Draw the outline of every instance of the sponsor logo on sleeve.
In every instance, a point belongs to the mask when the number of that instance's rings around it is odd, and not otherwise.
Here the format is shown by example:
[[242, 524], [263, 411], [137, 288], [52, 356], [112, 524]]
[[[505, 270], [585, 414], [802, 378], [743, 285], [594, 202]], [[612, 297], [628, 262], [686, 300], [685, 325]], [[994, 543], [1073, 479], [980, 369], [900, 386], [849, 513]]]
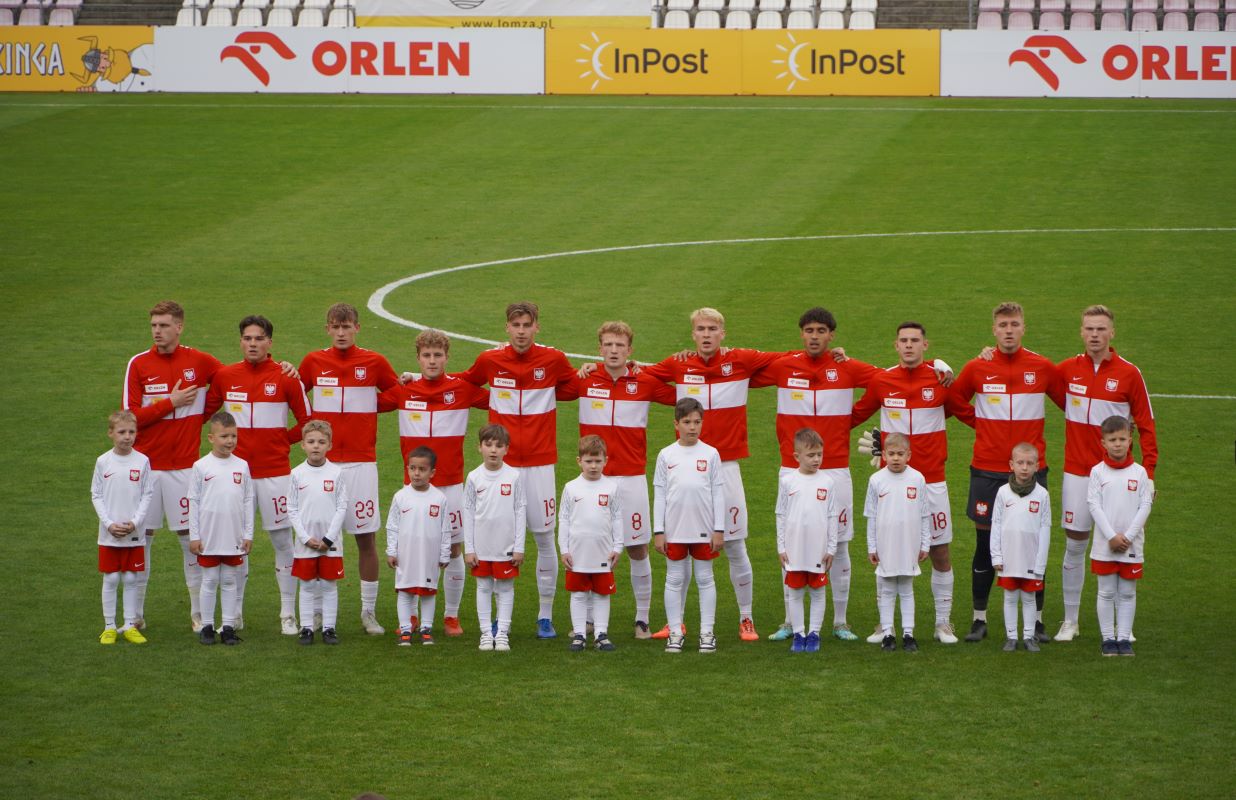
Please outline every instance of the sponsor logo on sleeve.
[[512, 484], [505, 483], [500, 485], [500, 491], [501, 495], [506, 496], [510, 496], [512, 493]]
[[1108, 392], [1114, 392], [1118, 390], [1119, 384], [1119, 380], [1114, 378], [1110, 378], [1106, 380], [1105, 387]]
[[365, 367], [359, 366], [354, 368], [354, 375], [356, 380], [361, 381], [366, 380], [367, 376], [367, 368]]
[[232, 472], [234, 484], [242, 484], [242, 472]]
[[598, 494], [598, 505], [602, 507], [607, 507], [609, 503], [609, 494]]
[[130, 481], [136, 482], [140, 481], [141, 473], [141, 469], [131, 469], [129, 473], [129, 477]]
[[702, 472], [707, 472], [707, 460], [701, 459], [696, 461], [696, 465], [697, 471]]
[[906, 488], [906, 495], [907, 499], [913, 500], [917, 498], [917, 487], [910, 486]]

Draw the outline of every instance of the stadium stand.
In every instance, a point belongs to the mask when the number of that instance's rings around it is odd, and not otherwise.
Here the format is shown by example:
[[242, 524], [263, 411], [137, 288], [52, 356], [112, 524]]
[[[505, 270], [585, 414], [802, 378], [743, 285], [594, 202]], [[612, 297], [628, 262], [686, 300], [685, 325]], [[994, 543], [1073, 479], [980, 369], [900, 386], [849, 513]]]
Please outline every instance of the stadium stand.
[[1189, 30], [1188, 17], [1186, 13], [1181, 11], [1170, 11], [1164, 14], [1162, 30], [1167, 31], [1181, 32]]
[[1038, 24], [1038, 29], [1045, 31], [1063, 31], [1065, 28], [1064, 12], [1056, 11], [1045, 11], [1040, 14]]
[[1156, 31], [1158, 27], [1156, 14], [1152, 11], [1134, 11], [1130, 30], [1136, 32], [1141, 32]]
[[206, 27], [230, 27], [233, 22], [232, 9], [215, 5], [210, 8], [206, 18]]
[[731, 11], [726, 15], [725, 25], [725, 29], [748, 30], [752, 28], [752, 23], [750, 11]]
[[679, 9], [672, 9], [666, 12], [663, 27], [667, 29], [686, 29], [691, 27], [691, 21], [689, 13], [685, 10]]
[[782, 17], [779, 11], [760, 11], [756, 19], [756, 29], [764, 30], [773, 29], [782, 29]]
[[239, 10], [236, 17], [235, 24], [238, 27], [262, 27], [263, 23], [263, 17], [261, 9], [244, 7]]
[[1069, 22], [1069, 30], [1091, 31], [1095, 30], [1095, 21], [1093, 12], [1074, 12], [1070, 15]]
[[694, 27], [698, 29], [708, 29], [713, 30], [721, 28], [721, 17], [717, 10], [702, 10], [697, 12]]
[[291, 8], [283, 7], [273, 7], [267, 15], [266, 23], [266, 27], [293, 27], [294, 23], [293, 12]]
[[297, 18], [296, 27], [315, 28], [319, 28], [324, 27], [324, 17], [321, 9], [314, 7], [305, 7], [300, 13]]
[[758, 7], [761, 13], [766, 12], [783, 12], [786, 8], [786, 0], [759, 0]]
[[823, 30], [840, 30], [845, 28], [845, 22], [842, 12], [831, 10], [821, 12], [818, 21], [817, 28]]
[[[882, 9], [877, 0], [756, 0], [655, 0], [650, 17], [652, 27], [711, 29], [722, 27], [726, 29], [796, 30], [821, 29], [825, 30], [856, 29], [869, 29], [877, 26]], [[945, 5], [954, 11], [960, 10], [964, 19], [965, 5], [957, 0], [896, 0], [895, 5], [917, 9], [907, 13], [902, 27], [965, 27], [933, 19], [931, 10], [918, 9], [917, 3], [934, 10]], [[1016, 0], [1025, 3], [1033, 4], [1034, 0]], [[687, 15], [688, 23], [683, 25], [683, 15]], [[1004, 0], [982, 0], [982, 2], [1000, 2]]]
[[176, 18], [175, 25], [179, 27], [193, 27], [202, 26], [203, 22], [200, 10], [194, 7], [186, 7], [179, 10]]
[[815, 28], [815, 20], [812, 11], [804, 10], [796, 10], [790, 12], [786, 24], [787, 29], [796, 30], [805, 30]]

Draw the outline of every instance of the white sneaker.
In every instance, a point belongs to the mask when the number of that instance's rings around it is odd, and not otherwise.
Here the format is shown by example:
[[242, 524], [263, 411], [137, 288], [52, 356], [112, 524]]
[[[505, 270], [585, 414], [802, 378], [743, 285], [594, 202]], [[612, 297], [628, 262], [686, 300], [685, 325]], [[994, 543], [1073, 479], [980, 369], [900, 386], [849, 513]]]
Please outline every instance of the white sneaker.
[[1071, 641], [1080, 635], [1080, 629], [1078, 623], [1065, 620], [1061, 625], [1060, 629], [1053, 639], [1056, 642], [1064, 642]]
[[701, 633], [699, 639], [699, 653], [716, 653], [716, 638], [714, 633]]
[[199, 633], [204, 626], [201, 615], [199, 612], [191, 613], [191, 626], [194, 633]]
[[939, 624], [935, 627], [934, 636], [935, 640], [943, 644], [955, 644], [959, 642], [958, 638], [955, 634], [952, 624], [947, 622]]
[[313, 628], [316, 632], [322, 630], [323, 622], [323, 617], [322, 612], [318, 611], [314, 613], [313, 620]]
[[685, 637], [681, 632], [673, 632], [671, 631], [667, 637], [665, 649], [666, 653], [681, 653]]
[[872, 644], [881, 644], [885, 636], [883, 628], [878, 624], [877, 624], [874, 632], [866, 638], [866, 642]]
[[299, 635], [299, 630], [296, 621], [292, 616], [285, 616], [281, 618], [281, 631], [282, 635]]
[[493, 649], [498, 652], [509, 652], [510, 650], [509, 634], [504, 631], [500, 630], [494, 638], [494, 642]]
[[361, 615], [361, 622], [364, 629], [367, 634], [376, 636], [385, 634], [385, 630], [377, 621], [373, 611], [363, 611]]
[[494, 637], [490, 632], [486, 631], [480, 635], [479, 644], [478, 649], [482, 651], [494, 651]]

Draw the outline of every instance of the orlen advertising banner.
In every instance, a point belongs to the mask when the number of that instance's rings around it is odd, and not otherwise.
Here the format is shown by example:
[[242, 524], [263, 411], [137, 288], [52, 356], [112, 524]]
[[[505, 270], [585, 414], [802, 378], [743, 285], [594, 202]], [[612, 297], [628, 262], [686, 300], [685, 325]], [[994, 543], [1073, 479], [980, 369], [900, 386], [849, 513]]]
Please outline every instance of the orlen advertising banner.
[[137, 92], [154, 90], [157, 71], [155, 64], [154, 29], [149, 27], [110, 26], [92, 27], [10, 26], [0, 28], [0, 91], [45, 92]]
[[650, 9], [649, 0], [359, 0], [356, 4], [357, 24], [361, 26], [381, 26], [514, 28], [525, 27], [543, 28], [560, 27], [648, 27]]
[[741, 30], [705, 30], [551, 29], [546, 31], [546, 92], [552, 94], [732, 95], [741, 93], [742, 76], [741, 53]]
[[939, 30], [894, 30], [863, 31], [757, 30], [744, 32], [742, 40], [742, 93], [760, 95], [877, 95], [922, 96], [939, 94], [940, 54]]
[[961, 96], [1143, 97], [1236, 97], [1236, 35], [1231, 33], [1169, 32], [1130, 33], [1088, 32], [943, 31], [941, 46], [941, 94]]
[[435, 93], [540, 94], [544, 87], [544, 34], [539, 30], [385, 29], [269, 29], [158, 27], [155, 38], [159, 67], [157, 87], [160, 91], [205, 92]]

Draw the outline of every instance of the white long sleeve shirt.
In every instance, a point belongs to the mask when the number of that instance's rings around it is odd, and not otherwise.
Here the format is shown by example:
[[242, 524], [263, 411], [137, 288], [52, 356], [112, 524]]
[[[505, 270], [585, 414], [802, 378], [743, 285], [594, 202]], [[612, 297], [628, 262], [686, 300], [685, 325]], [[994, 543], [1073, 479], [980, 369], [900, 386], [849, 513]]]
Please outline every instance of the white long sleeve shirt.
[[244, 554], [242, 543], [254, 539], [254, 491], [248, 463], [232, 454], [223, 459], [209, 453], [194, 463], [190, 479], [189, 494], [190, 541], [202, 541], [202, 554], [212, 556], [231, 556]]
[[421, 492], [410, 485], [402, 488], [392, 498], [386, 527], [387, 535], [386, 555], [397, 557], [396, 589], [414, 588], [437, 589], [440, 565], [449, 562], [451, 530], [445, 494], [431, 485]]
[[565, 485], [558, 508], [558, 545], [561, 553], [570, 553], [572, 560], [572, 571], [580, 573], [604, 573], [610, 571], [613, 554], [622, 552], [624, 544], [624, 533], [617, 482], [607, 477], [589, 481], [581, 475]]
[[[294, 558], [314, 558], [322, 556], [343, 557], [343, 526], [348, 508], [348, 500], [341, 476], [341, 468], [328, 460], [319, 467], [303, 462], [291, 471], [288, 492], [288, 515], [295, 533]], [[313, 538], [331, 541], [328, 551], [320, 551], [309, 548], [306, 543]]]
[[824, 557], [835, 555], [838, 535], [838, 514], [833, 479], [821, 470], [807, 475], [797, 470], [780, 477], [775, 510], [778, 553], [788, 556], [787, 571], [825, 572]]
[[1003, 565], [1001, 577], [1041, 580], [1044, 576], [1050, 544], [1051, 520], [1051, 506], [1048, 491], [1036, 483], [1032, 491], [1024, 497], [1020, 496], [1007, 484], [998, 489], [991, 515], [990, 546], [991, 562]]
[[[98, 544], [115, 547], [131, 547], [144, 546], [145, 536], [142, 524], [153, 495], [154, 484], [150, 472], [150, 463], [146, 456], [135, 450], [126, 455], [119, 455], [113, 449], [99, 456], [95, 465], [91, 487], [91, 500], [99, 520]], [[134, 522], [135, 530], [122, 538], [117, 538], [107, 531], [110, 525]]]
[[[1144, 563], [1144, 527], [1153, 503], [1153, 486], [1145, 469], [1135, 461], [1126, 467], [1118, 469], [1101, 462], [1090, 471], [1088, 494], [1088, 504], [1096, 533], [1092, 538], [1091, 560]], [[1107, 542], [1119, 533], [1132, 540], [1130, 547], [1122, 553], [1112, 552]]]
[[526, 499], [522, 476], [519, 470], [504, 463], [500, 469], [491, 471], [483, 463], [468, 474], [463, 487], [463, 528], [466, 553], [476, 555], [480, 561], [509, 561], [514, 553], [524, 553], [526, 530]]
[[930, 510], [926, 495], [926, 483], [922, 474], [908, 465], [902, 473], [892, 473], [886, 466], [870, 478], [864, 508], [864, 515], [867, 519], [868, 552], [879, 556], [876, 574], [881, 577], [916, 576], [921, 573], [918, 562], [918, 553], [930, 550]]
[[666, 542], [688, 544], [709, 542], [713, 532], [724, 530], [726, 509], [720, 456], [715, 448], [701, 441], [689, 447], [676, 442], [662, 449], [658, 454], [654, 475], [654, 534], [666, 534]]

